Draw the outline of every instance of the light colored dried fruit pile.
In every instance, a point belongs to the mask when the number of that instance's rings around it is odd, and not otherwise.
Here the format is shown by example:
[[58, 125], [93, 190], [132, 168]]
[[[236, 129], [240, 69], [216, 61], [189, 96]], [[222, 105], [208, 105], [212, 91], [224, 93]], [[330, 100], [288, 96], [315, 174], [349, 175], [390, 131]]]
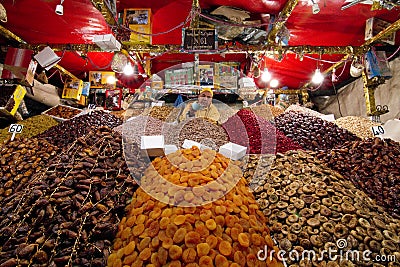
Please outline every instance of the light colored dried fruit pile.
[[[376, 266], [399, 266], [400, 260], [399, 246], [400, 242], [400, 221], [387, 213], [363, 192], [355, 188], [351, 182], [346, 180], [339, 174], [333, 171], [318, 161], [312, 152], [308, 153], [301, 151], [291, 151], [284, 154], [278, 154], [270, 170], [266, 173], [260, 173], [252, 182], [255, 186], [254, 190], [257, 201], [264, 213], [269, 219], [268, 224], [274, 237], [279, 243], [280, 248], [286, 251], [287, 262], [293, 266], [311, 266], [309, 261], [296, 258], [297, 254], [301, 256], [303, 251], [315, 253], [321, 259], [313, 259], [313, 266], [372, 266], [372, 261], [365, 260], [362, 256], [363, 252], [369, 250], [368, 258], [373, 259], [380, 255], [393, 255], [397, 257], [396, 262], [386, 262]], [[355, 251], [360, 251], [360, 258], [350, 256], [339, 264], [340, 258], [339, 251], [346, 255]], [[332, 257], [328, 258], [328, 253], [322, 253], [329, 250], [336, 250]]]
[[264, 119], [269, 121], [273, 120], [274, 117], [272, 113], [269, 105], [266, 105], [262, 104], [262, 105], [250, 107], [249, 109], [255, 114], [260, 117], [264, 118]]
[[[165, 266], [237, 266], [283, 266], [274, 258], [261, 261], [257, 258], [258, 251], [266, 246], [271, 250], [274, 245], [268, 229], [265, 225], [266, 220], [248, 189], [244, 179], [240, 177], [240, 181], [231, 191], [216, 201], [199, 206], [185, 207], [165, 204], [151, 197], [140, 188], [136, 191], [132, 200], [126, 210], [127, 214], [118, 226], [119, 230], [115, 240], [112, 254], [108, 257], [108, 266], [149, 266]], [[229, 160], [218, 154], [207, 168], [202, 171], [194, 172], [179, 170], [170, 163], [165, 157], [156, 159], [153, 163], [155, 169], [146, 171], [146, 175], [150, 175], [156, 170], [165, 179], [181, 186], [193, 184], [193, 188], [202, 189], [201, 185], [209, 184], [216, 180], [215, 174], [226, 169]], [[209, 149], [201, 153], [197, 148], [181, 150], [183, 157], [187, 160], [181, 168], [188, 168], [191, 162], [201, 160], [204, 153], [212, 153]], [[195, 196], [186, 193], [181, 197], [190, 203]], [[170, 192], [164, 188], [173, 199], [175, 192]], [[213, 189], [218, 193], [218, 188]], [[207, 195], [203, 201], [207, 201]], [[147, 178], [143, 177], [142, 181]]]
[[308, 108], [297, 105], [291, 105], [285, 109], [285, 112], [293, 111], [295, 112], [299, 112], [304, 114], [313, 116], [318, 117], [319, 117], [325, 114], [323, 114]]
[[276, 106], [268, 105], [272, 113], [273, 117], [279, 116], [280, 114], [284, 113], [284, 109], [282, 107], [278, 106]]
[[[228, 143], [229, 139], [228, 135], [222, 127], [203, 118], [197, 118], [185, 121], [184, 121], [179, 124], [173, 129], [165, 131], [171, 133], [172, 130], [177, 136], [175, 140], [179, 140], [179, 146], [183, 146], [182, 145], [185, 139], [193, 140], [209, 147], [216, 150], [221, 146]], [[173, 143], [172, 139], [169, 143]]]
[[[24, 126], [24, 127], [21, 133], [17, 134], [18, 137], [22, 138], [26, 137], [27, 138], [33, 137], [37, 135], [58, 124], [58, 122], [51, 117], [46, 115], [37, 115], [18, 122], [18, 124], [20, 124]], [[12, 134], [8, 132], [9, 128], [10, 127], [8, 127], [1, 130], [0, 131], [0, 143], [10, 138]]]
[[124, 138], [124, 141], [131, 142], [136, 144], [140, 144], [141, 140], [141, 136], [146, 135], [158, 135], [163, 134], [163, 130], [164, 124], [161, 120], [148, 116], [144, 116], [140, 115], [141, 116], [134, 117], [130, 119], [121, 125], [115, 128], [114, 130], [122, 134]]
[[173, 106], [153, 106], [149, 111], [148, 115], [154, 118], [158, 119], [162, 121], [172, 122], [177, 120], [180, 110], [180, 109], [172, 107]]
[[382, 124], [374, 122], [370, 120], [362, 117], [352, 116], [345, 116], [347, 117], [342, 117], [335, 120], [334, 123], [340, 127], [346, 129], [361, 138], [372, 138], [374, 137], [371, 129], [373, 126], [378, 126]]

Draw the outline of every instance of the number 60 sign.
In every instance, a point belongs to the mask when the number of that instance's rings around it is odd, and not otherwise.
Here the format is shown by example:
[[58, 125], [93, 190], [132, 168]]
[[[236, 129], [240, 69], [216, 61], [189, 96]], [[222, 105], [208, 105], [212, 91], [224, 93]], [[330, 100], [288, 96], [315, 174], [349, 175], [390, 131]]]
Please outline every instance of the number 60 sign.
[[13, 141], [15, 137], [16, 133], [21, 133], [23, 128], [23, 125], [17, 124], [11, 124], [9, 128], [8, 132], [12, 133], [11, 141]]

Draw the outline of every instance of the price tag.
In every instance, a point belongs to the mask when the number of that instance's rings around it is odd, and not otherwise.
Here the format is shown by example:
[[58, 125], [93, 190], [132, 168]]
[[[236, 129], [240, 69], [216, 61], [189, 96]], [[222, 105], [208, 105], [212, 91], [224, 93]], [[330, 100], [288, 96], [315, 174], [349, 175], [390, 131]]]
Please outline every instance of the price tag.
[[88, 107], [88, 109], [96, 109], [96, 105], [94, 104], [89, 104]]
[[23, 129], [23, 125], [17, 124], [11, 124], [9, 128], [8, 132], [12, 133], [11, 140], [12, 141], [14, 140], [16, 133], [21, 133]]
[[381, 135], [385, 133], [385, 131], [383, 127], [384, 126], [374, 126], [371, 128], [374, 136], [376, 136]]

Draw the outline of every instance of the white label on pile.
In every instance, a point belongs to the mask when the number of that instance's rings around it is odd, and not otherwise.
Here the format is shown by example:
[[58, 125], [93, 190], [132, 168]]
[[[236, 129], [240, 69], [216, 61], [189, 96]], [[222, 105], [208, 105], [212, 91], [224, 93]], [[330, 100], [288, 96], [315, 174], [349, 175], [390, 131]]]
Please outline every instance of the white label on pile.
[[9, 128], [8, 132], [12, 133], [11, 140], [12, 141], [14, 140], [16, 133], [21, 133], [23, 128], [23, 125], [17, 124], [11, 124]]
[[8, 132], [13, 133], [21, 133], [23, 128], [23, 125], [17, 124], [11, 124], [9, 128]]
[[374, 136], [376, 136], [381, 135], [385, 133], [385, 131], [383, 127], [384, 126], [374, 126], [371, 128]]

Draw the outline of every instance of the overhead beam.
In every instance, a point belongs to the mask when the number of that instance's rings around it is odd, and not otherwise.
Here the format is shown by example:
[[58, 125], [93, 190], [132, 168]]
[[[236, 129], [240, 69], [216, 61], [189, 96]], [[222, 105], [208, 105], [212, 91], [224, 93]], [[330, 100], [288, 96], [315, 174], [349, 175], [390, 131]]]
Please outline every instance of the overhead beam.
[[269, 44], [274, 44], [277, 35], [281, 30], [290, 16], [292, 12], [298, 3], [298, 0], [289, 0], [284, 7], [275, 20], [274, 25], [271, 30], [268, 34], [267, 39]]
[[0, 34], [7, 38], [7, 39], [11, 39], [17, 41], [19, 43], [23, 44], [27, 44], [27, 42], [26, 42], [16, 35], [1, 25], [0, 26]]
[[[264, 52], [280, 54], [284, 53], [309, 54], [320, 54], [322, 50], [322, 54], [358, 54], [360, 55], [366, 52], [368, 48], [348, 46], [311, 46], [307, 45], [301, 46], [282, 46], [273, 44], [271, 45], [242, 45], [230, 46], [220, 45], [218, 52], [220, 53], [229, 54], [250, 52], [259, 53], [266, 53]], [[39, 51], [47, 46], [51, 47], [54, 51], [71, 51], [94, 52], [104, 52], [97, 45], [93, 44], [37, 44], [33, 45], [25, 44], [26, 45], [20, 44], [19, 48], [24, 48]], [[172, 53], [187, 53], [181, 49], [181, 45], [157, 45], [135, 44], [123, 43], [124, 50], [135, 52], [139, 52]], [[217, 53], [213, 51], [214, 54]]]

